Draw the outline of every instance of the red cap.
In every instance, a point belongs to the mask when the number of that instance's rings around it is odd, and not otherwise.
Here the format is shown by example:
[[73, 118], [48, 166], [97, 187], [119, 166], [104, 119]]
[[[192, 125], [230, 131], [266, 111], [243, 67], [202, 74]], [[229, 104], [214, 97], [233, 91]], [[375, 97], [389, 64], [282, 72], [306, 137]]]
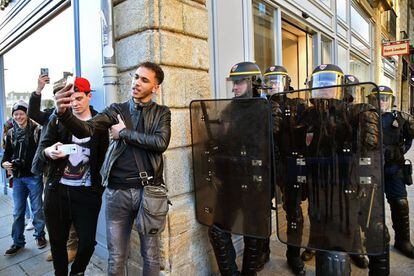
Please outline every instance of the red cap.
[[75, 81], [74, 82], [75, 92], [90, 92], [91, 90], [89, 81], [87, 79], [80, 77], [76, 77]]

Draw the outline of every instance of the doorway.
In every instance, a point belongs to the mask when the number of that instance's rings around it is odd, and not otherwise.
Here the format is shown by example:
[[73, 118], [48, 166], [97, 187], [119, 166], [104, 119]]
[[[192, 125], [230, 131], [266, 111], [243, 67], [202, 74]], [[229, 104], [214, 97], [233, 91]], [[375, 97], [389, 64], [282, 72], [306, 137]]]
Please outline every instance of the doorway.
[[282, 21], [282, 55], [283, 65], [287, 70], [292, 80], [291, 85], [295, 90], [306, 88], [306, 79], [312, 69], [313, 59], [312, 52], [312, 35], [286, 21]]

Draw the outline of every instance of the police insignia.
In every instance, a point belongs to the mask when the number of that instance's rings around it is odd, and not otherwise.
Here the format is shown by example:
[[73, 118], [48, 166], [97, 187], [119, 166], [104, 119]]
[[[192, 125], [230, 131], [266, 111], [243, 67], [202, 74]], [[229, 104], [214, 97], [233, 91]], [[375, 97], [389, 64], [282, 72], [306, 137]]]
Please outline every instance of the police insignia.
[[328, 66], [324, 64], [322, 65], [321, 65], [318, 67], [322, 70], [323, 70]]
[[355, 81], [355, 78], [353, 76], [349, 76], [348, 79], [353, 82]]
[[380, 91], [384, 91], [384, 87], [382, 86], [380, 87], [379, 88]]
[[312, 142], [314, 133], [313, 132], [310, 132], [306, 133], [306, 144], [308, 147], [311, 143]]
[[392, 124], [393, 127], [398, 128], [399, 126], [398, 121], [396, 120], [394, 120]]
[[275, 69], [275, 67], [273, 65], [271, 68], [270, 66], [270, 71], [272, 71], [272, 73]]
[[231, 70], [233, 72], [237, 69], [238, 65], [239, 64], [237, 64], [233, 66]]

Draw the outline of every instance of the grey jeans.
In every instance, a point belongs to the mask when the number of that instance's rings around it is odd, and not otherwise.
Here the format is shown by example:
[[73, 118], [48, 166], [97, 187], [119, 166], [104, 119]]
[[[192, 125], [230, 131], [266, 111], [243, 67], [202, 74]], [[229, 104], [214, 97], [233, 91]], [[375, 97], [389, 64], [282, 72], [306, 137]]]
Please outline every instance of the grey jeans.
[[[133, 188], [124, 190], [107, 188], [105, 193], [106, 201], [106, 211], [105, 209], [106, 219], [107, 243], [109, 253], [108, 266], [108, 275], [123, 276], [125, 264], [128, 256], [129, 243], [132, 227], [140, 206], [142, 195], [142, 189], [137, 189]], [[143, 272], [143, 276], [158, 276], [160, 272], [159, 253], [159, 236], [147, 236], [139, 234], [141, 248], [140, 249], [144, 263]]]

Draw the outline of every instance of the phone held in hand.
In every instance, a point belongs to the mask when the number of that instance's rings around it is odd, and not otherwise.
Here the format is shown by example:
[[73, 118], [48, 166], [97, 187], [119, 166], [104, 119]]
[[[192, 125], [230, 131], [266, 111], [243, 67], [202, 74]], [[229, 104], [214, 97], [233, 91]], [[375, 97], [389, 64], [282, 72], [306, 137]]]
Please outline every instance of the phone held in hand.
[[76, 144], [63, 144], [65, 145], [61, 145], [56, 148], [61, 151], [63, 153], [68, 155], [77, 153], [78, 152], [78, 148], [77, 148]]
[[75, 78], [72, 76], [68, 76], [66, 80], [66, 85], [71, 84], [72, 84], [72, 88], [68, 91], [74, 92], [74, 84]]
[[45, 76], [43, 75], [49, 76], [49, 69], [47, 68], [41, 68], [40, 71], [40, 75]]

